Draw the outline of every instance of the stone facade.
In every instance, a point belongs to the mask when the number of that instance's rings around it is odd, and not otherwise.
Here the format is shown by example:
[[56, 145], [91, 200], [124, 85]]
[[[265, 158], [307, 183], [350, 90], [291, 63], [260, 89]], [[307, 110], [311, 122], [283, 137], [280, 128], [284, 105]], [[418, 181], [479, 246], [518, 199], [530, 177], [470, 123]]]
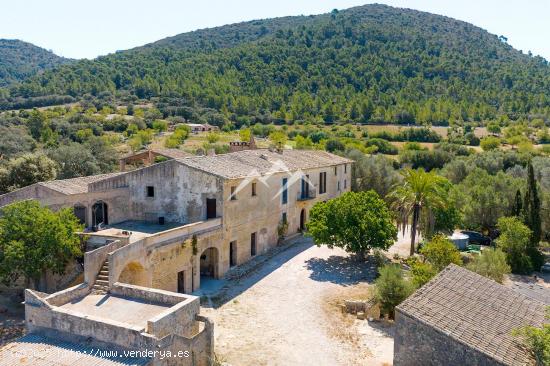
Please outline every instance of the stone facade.
[[396, 316], [394, 342], [394, 355], [393, 366], [458, 365], [481, 366], [502, 366], [506, 364], [496, 360], [468, 345], [466, 345], [431, 327], [424, 324], [396, 310]]
[[89, 283], [95, 279], [105, 262], [109, 265], [109, 285], [119, 281], [167, 290], [189, 293], [200, 288], [201, 277], [221, 278], [233, 266], [239, 265], [277, 245], [279, 238], [278, 228], [285, 219], [288, 224], [287, 236], [304, 230], [311, 209], [316, 203], [334, 198], [351, 188], [351, 160], [321, 151], [286, 150], [277, 152], [258, 149], [220, 155], [174, 159], [132, 171], [109, 175], [41, 183], [1, 196], [0, 205], [24, 199], [35, 199], [55, 209], [62, 207], [85, 207], [85, 225], [99, 232], [85, 232], [90, 249], [118, 241], [109, 252], [103, 249], [85, 257], [85, 280]]

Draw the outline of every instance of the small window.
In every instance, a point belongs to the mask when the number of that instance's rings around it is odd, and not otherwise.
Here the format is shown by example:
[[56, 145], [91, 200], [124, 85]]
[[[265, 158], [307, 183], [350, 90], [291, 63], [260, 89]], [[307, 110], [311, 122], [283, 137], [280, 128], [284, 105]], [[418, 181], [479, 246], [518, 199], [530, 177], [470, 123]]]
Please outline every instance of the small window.
[[237, 199], [236, 194], [236, 188], [237, 187], [233, 186], [231, 188], [231, 194], [230, 198], [231, 200], [235, 200]]
[[337, 173], [337, 166], [335, 166], [334, 169], [334, 174], [336, 177]]
[[146, 189], [147, 197], [154, 197], [155, 195], [155, 191], [154, 186], [147, 186]]
[[252, 188], [251, 195], [253, 196], [257, 196], [256, 185], [256, 184], [254, 181], [251, 185], [251, 190]]
[[347, 164], [345, 164], [344, 167], [344, 173], [347, 173]]
[[347, 180], [344, 180], [344, 189], [347, 189]]
[[287, 219], [287, 213], [285, 212], [282, 213], [282, 219], [281, 217], [282, 223], [286, 223], [288, 222]]
[[338, 181], [337, 184], [337, 190], [340, 191], [341, 189], [340, 181]]

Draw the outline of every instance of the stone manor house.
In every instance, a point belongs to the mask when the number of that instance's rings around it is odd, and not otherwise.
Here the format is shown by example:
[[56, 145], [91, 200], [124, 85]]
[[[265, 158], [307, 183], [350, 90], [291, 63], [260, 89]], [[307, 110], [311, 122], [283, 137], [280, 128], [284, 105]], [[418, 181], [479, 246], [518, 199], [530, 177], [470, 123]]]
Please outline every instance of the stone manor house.
[[19, 200], [34, 199], [51, 208], [72, 207], [75, 214], [87, 227], [82, 237], [88, 242], [85, 256], [84, 281], [98, 289], [106, 290], [118, 282], [188, 294], [200, 288], [201, 281], [220, 278], [233, 266], [237, 266], [277, 245], [280, 238], [282, 223], [287, 222], [287, 236], [305, 229], [309, 211], [315, 203], [333, 198], [350, 189], [351, 173], [351, 160], [324, 151], [255, 149], [210, 156], [194, 156], [172, 159], [131, 171], [38, 183], [0, 196], [0, 207]]

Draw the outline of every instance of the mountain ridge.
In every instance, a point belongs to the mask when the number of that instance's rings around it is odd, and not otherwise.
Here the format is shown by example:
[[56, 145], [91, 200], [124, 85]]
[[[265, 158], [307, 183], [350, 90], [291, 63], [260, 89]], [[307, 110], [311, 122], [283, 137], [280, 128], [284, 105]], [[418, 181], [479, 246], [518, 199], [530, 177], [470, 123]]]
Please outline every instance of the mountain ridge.
[[526, 55], [501, 41], [499, 37], [471, 24], [440, 15], [382, 5], [367, 5], [325, 14], [256, 20], [179, 34], [139, 47], [61, 67], [62, 71], [48, 71], [11, 88], [2, 105], [55, 95], [68, 95], [77, 99], [89, 94], [94, 98], [107, 93], [113, 98], [147, 99], [157, 101], [166, 116], [178, 112], [178, 107], [193, 108], [194, 118], [209, 120], [211, 114], [222, 114], [226, 120], [241, 123], [251, 120], [266, 122], [308, 120], [331, 122], [342, 120], [361, 122], [420, 123], [448, 124], [450, 120], [473, 120], [494, 119], [503, 115], [514, 117], [532, 114], [549, 114], [550, 67], [544, 58]]

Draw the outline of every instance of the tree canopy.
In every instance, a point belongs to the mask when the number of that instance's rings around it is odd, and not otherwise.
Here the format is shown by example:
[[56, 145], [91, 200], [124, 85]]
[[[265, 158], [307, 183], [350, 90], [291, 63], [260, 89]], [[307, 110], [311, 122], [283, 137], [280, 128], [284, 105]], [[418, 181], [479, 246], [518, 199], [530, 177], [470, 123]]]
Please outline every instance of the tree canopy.
[[331, 248], [340, 247], [349, 252], [363, 255], [373, 248], [387, 249], [392, 245], [397, 236], [397, 231], [392, 216], [385, 203], [373, 190], [364, 192], [347, 192], [337, 198], [322, 202], [316, 203], [310, 212], [309, 221], [307, 225], [308, 235], [312, 237], [317, 245], [326, 245]]
[[70, 209], [63, 209], [54, 213], [49, 208], [41, 207], [37, 201], [27, 200], [3, 207], [0, 219], [0, 280], [6, 284], [12, 284], [20, 277], [24, 277], [28, 283], [36, 288], [40, 288], [47, 271], [55, 273], [63, 273], [69, 261], [77, 256], [81, 255], [80, 240], [75, 233], [83, 228]]

